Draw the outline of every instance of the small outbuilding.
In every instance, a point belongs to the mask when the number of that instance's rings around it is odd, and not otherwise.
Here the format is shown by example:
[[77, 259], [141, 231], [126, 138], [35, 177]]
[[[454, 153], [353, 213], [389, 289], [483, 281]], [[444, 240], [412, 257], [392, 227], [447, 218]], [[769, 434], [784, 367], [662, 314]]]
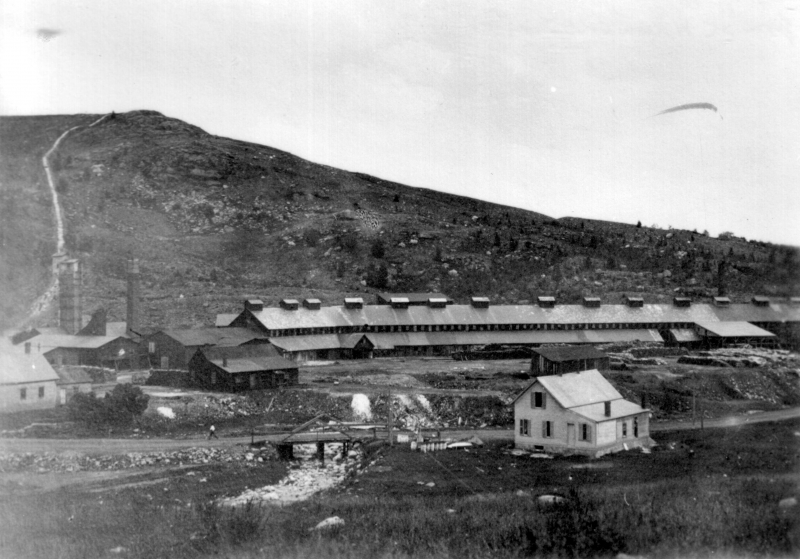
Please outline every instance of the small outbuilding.
[[619, 392], [596, 370], [539, 377], [514, 400], [515, 436], [515, 447], [524, 449], [563, 454], [582, 454], [595, 457], [622, 450], [651, 447], [654, 443], [649, 435], [649, 410], [623, 399]]
[[535, 376], [560, 374], [587, 370], [591, 369], [604, 370], [609, 370], [609, 357], [604, 353], [591, 346], [579, 345], [572, 345], [568, 346], [542, 347], [532, 349], [531, 373]]
[[719, 347], [736, 344], [747, 344], [762, 347], [771, 347], [777, 345], [778, 339], [775, 334], [748, 322], [739, 321], [713, 322], [696, 322], [695, 327], [696, 333], [705, 347]]
[[239, 391], [281, 387], [297, 384], [299, 372], [296, 364], [283, 358], [273, 346], [266, 344], [232, 347], [206, 347], [198, 349], [189, 361], [189, 374], [192, 384], [208, 389], [224, 391]]

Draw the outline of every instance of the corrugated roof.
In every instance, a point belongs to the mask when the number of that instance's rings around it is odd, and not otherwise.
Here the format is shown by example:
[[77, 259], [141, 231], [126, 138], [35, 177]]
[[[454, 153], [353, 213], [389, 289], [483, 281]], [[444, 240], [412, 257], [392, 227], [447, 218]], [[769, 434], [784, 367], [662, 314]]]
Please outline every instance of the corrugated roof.
[[[301, 328], [411, 325], [552, 324], [586, 324], [609, 323], [641, 324], [654, 323], [689, 323], [718, 320], [716, 312], [726, 310], [707, 305], [696, 305], [686, 308], [681, 308], [667, 305], [645, 305], [636, 309], [625, 305], [604, 305], [597, 308], [588, 308], [581, 305], [558, 305], [553, 308], [543, 308], [537, 305], [497, 305], [479, 309], [469, 305], [449, 305], [445, 308], [433, 309], [426, 306], [412, 306], [407, 309], [395, 309], [388, 305], [370, 305], [357, 309], [348, 309], [341, 306], [322, 307], [318, 310], [299, 309], [292, 312], [273, 306], [251, 314], [268, 329], [276, 330]], [[795, 311], [800, 321], [800, 310], [795, 305]]]
[[564, 347], [547, 347], [534, 349], [533, 352], [538, 354], [553, 362], [560, 362], [584, 359], [606, 358], [606, 354], [598, 350], [591, 346], [566, 346]]
[[0, 342], [0, 384], [22, 384], [32, 382], [56, 381], [59, 377], [43, 355], [35, 352], [24, 354], [24, 345], [15, 347], [4, 339]]
[[162, 332], [185, 346], [191, 347], [208, 345], [225, 346], [237, 346], [258, 339], [266, 339], [266, 337], [262, 334], [246, 328], [234, 327], [223, 328], [209, 327], [208, 328], [178, 329], [163, 330]]
[[[732, 304], [726, 307], [709, 306], [713, 312], [716, 320], [723, 321], [741, 321], [755, 323], [765, 323], [772, 322], [777, 323], [790, 322], [796, 322], [800, 321], [800, 306], [786, 303], [776, 303], [774, 302], [766, 306], [758, 306], [751, 304]], [[707, 319], [700, 319], [696, 322], [702, 321]]]
[[698, 322], [697, 326], [707, 331], [710, 335], [718, 337], [776, 337], [774, 334], [747, 322]]
[[45, 335], [39, 336], [31, 340], [32, 347], [41, 348], [41, 352], [46, 352], [56, 348], [83, 349], [97, 349], [106, 345], [118, 339], [123, 338], [128, 339], [123, 336], [80, 336], [63, 334], [61, 335]]

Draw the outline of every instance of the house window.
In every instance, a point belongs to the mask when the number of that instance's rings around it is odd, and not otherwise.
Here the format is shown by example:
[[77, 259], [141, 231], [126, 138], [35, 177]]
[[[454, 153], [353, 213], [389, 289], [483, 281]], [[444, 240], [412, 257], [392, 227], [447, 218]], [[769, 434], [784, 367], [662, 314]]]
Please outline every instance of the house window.
[[638, 437], [639, 435], [638, 418], [634, 418], [633, 421], [633, 435], [634, 437]]
[[591, 441], [591, 428], [589, 424], [584, 423], [582, 424], [581, 425], [581, 440], [586, 441]]
[[216, 384], [217, 382], [217, 373], [216, 371], [212, 371], [211, 374], [211, 382], [212, 384]]
[[150, 341], [148, 344], [148, 350], [150, 354], [156, 353], [155, 352], [155, 342]]
[[519, 434], [522, 435], [526, 436], [530, 436], [530, 420], [526, 419], [521, 419], [520, 421], [519, 430]]
[[38, 387], [38, 398], [44, 398], [45, 394], [45, 387], [41, 386], [43, 387]]
[[27, 388], [21, 388], [20, 391], [20, 400], [26, 400], [27, 398]]
[[542, 436], [545, 438], [552, 438], [553, 434], [552, 421], [543, 421], [542, 424]]
[[627, 421], [623, 421], [622, 424], [622, 438], [627, 437]]
[[546, 393], [538, 391], [532, 392], [532, 408], [542, 408], [542, 409], [546, 408]]

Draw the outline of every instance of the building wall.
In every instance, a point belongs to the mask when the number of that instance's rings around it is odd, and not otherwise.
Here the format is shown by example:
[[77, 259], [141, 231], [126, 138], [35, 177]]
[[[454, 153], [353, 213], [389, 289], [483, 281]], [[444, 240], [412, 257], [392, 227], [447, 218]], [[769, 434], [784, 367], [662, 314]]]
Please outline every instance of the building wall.
[[297, 385], [299, 380], [299, 370], [295, 368], [281, 370], [259, 371], [231, 374], [207, 360], [200, 352], [190, 359], [189, 368], [191, 382], [197, 386], [210, 390], [231, 392], [275, 388], [282, 386]]
[[[13, 412], [26, 410], [47, 409], [56, 407], [57, 402], [58, 392], [55, 379], [51, 381], [37, 382], [20, 384], [4, 385], [0, 385], [0, 411], [5, 412]], [[39, 389], [44, 388], [44, 393], [43, 397], [39, 397]], [[21, 399], [21, 390], [25, 389], [25, 399]]]
[[58, 406], [68, 404], [71, 399], [78, 393], [82, 393], [86, 394], [92, 392], [92, 384], [88, 382], [86, 383], [73, 383], [63, 384], [59, 383], [57, 386], [58, 390], [57, 401]]
[[[545, 408], [533, 408], [532, 393], [538, 391], [545, 391], [537, 382], [523, 394], [515, 403], [514, 409], [515, 425], [515, 447], [533, 449], [539, 447], [546, 452], [561, 452], [570, 451], [591, 453], [596, 445], [596, 425], [589, 420], [561, 406], [551, 395], [547, 393]], [[529, 435], [520, 435], [520, 422], [523, 418], [529, 420], [530, 424]], [[584, 423], [589, 424], [591, 433], [588, 441], [581, 440], [581, 427]], [[551, 421], [551, 437], [543, 437], [543, 421]], [[574, 443], [568, 443], [569, 428], [568, 424], [574, 425]]]
[[617, 438], [617, 426], [616, 421], [605, 421], [597, 424], [597, 438], [596, 445], [601, 446], [611, 444], [615, 442]]
[[[146, 363], [150, 368], [167, 369], [175, 369], [188, 370], [188, 362], [199, 346], [186, 346], [162, 332], [157, 332], [147, 337], [142, 343], [143, 349], [143, 354], [146, 355]], [[151, 344], [154, 344], [154, 351], [150, 352]], [[167, 363], [162, 362], [163, 357], [167, 357]]]

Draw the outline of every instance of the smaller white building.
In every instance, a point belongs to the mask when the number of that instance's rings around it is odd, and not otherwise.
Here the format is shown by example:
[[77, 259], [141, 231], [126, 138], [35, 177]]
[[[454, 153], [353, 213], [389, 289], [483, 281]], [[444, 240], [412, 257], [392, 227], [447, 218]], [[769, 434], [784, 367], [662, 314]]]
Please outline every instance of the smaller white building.
[[581, 372], [539, 377], [514, 400], [515, 434], [515, 447], [524, 449], [566, 454], [583, 454], [595, 457], [625, 449], [649, 447], [655, 444], [649, 435], [649, 411], [634, 403], [624, 400], [617, 390], [596, 369]]

